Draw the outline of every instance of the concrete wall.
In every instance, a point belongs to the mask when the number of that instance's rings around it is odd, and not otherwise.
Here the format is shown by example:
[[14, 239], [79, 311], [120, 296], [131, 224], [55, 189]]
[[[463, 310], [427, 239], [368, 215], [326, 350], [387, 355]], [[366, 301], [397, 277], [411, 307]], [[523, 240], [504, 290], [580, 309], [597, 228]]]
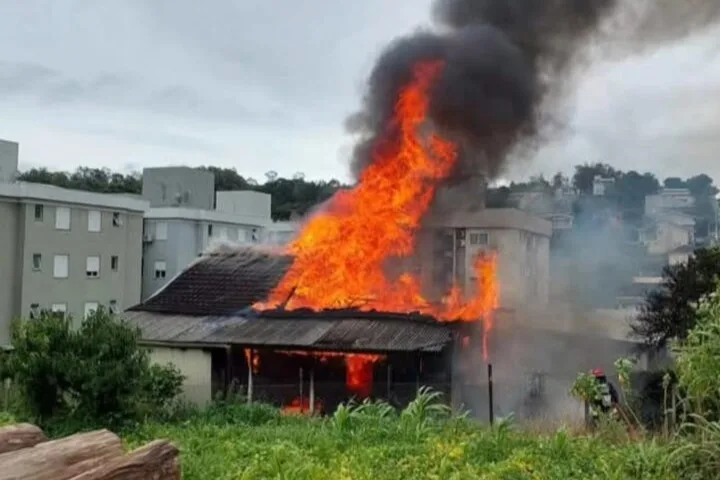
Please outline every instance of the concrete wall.
[[187, 167], [160, 167], [158, 168], [147, 168], [143, 170], [143, 177], [142, 194], [143, 198], [150, 202], [150, 207], [163, 207], [180, 206], [188, 208], [213, 209], [215, 200], [214, 175], [210, 172], [200, 170]]
[[[22, 204], [21, 213], [25, 223], [23, 251], [21, 310], [23, 315], [29, 314], [31, 304], [38, 303], [41, 308], [49, 308], [54, 304], [66, 304], [68, 313], [79, 323], [84, 315], [86, 303], [96, 303], [107, 306], [113, 299], [122, 310], [140, 302], [139, 276], [141, 264], [142, 216], [140, 212], [118, 212], [122, 219], [122, 226], [113, 226], [113, 210], [75, 206], [71, 207], [71, 221], [70, 230], [56, 230], [55, 225], [55, 214], [58, 207], [68, 205], [45, 203], [43, 207], [43, 220], [36, 220], [34, 216], [35, 203]], [[53, 278], [53, 261], [55, 255], [69, 255], [68, 278]], [[100, 256], [100, 272], [98, 277], [89, 278], [86, 273], [87, 256]], [[88, 232], [88, 215], [90, 210], [99, 210], [101, 214], [101, 232]], [[33, 257], [36, 253], [42, 255], [42, 264], [39, 270], [33, 270]], [[118, 268], [116, 272], [111, 269], [111, 256], [118, 256]]]
[[[486, 250], [498, 252], [497, 271], [500, 300], [500, 305], [504, 307], [513, 307], [525, 304], [531, 304], [541, 308], [548, 303], [550, 281], [549, 262], [549, 238], [529, 232], [511, 229], [468, 229], [466, 236], [466, 257], [465, 261], [466, 285], [472, 284], [473, 280], [472, 266], [476, 257], [480, 251]], [[471, 235], [476, 233], [487, 234], [489, 241], [488, 246], [474, 245], [470, 241]]]
[[0, 182], [9, 182], [13, 181], [18, 169], [19, 151], [19, 147], [18, 143], [2, 140], [0, 140]]
[[240, 214], [244, 216], [255, 217], [265, 221], [271, 217], [271, 195], [265, 193], [252, 191], [222, 191], [216, 193], [216, 210], [227, 213]]
[[0, 201], [0, 219], [2, 219], [2, 228], [0, 228], [0, 243], [3, 247], [0, 251], [0, 346], [9, 344], [9, 331], [10, 321], [20, 315], [21, 269], [21, 260], [23, 256], [22, 241], [24, 234], [24, 219], [21, 214], [21, 204], [17, 203]]
[[211, 385], [211, 352], [199, 349], [187, 349], [164, 347], [149, 347], [152, 362], [163, 365], [170, 363], [176, 366], [186, 378], [183, 385], [183, 397], [188, 401], [200, 406], [205, 406], [212, 400]]
[[667, 210], [682, 209], [695, 206], [695, 199], [688, 189], [663, 189], [660, 194], [646, 196], [645, 201], [645, 214], [652, 216]]
[[686, 227], [667, 222], [659, 222], [657, 226], [656, 235], [647, 242], [649, 254], [665, 254], [679, 247], [692, 244], [694, 228], [690, 226]]

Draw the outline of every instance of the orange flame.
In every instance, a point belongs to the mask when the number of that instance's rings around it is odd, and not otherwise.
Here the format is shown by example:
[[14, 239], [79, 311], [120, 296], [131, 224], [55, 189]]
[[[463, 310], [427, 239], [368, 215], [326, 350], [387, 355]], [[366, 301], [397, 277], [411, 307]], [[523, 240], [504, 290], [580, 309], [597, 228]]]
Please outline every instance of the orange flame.
[[[310, 414], [310, 400], [306, 397], [297, 397], [292, 400], [290, 404], [283, 406], [281, 412], [285, 415], [295, 415]], [[314, 403], [313, 413], [318, 414], [322, 413], [324, 407], [321, 401], [316, 400]]]
[[414, 253], [416, 233], [440, 183], [449, 176], [457, 161], [457, 148], [453, 143], [428, 131], [428, 91], [443, 67], [442, 62], [428, 62], [415, 65], [413, 80], [401, 90], [392, 119], [387, 126], [385, 134], [373, 149], [373, 162], [366, 168], [354, 189], [339, 191], [328, 203], [325, 210], [311, 218], [287, 251], [295, 258], [288, 272], [266, 301], [254, 306], [260, 310], [284, 305], [286, 309], [308, 308], [316, 310], [342, 308], [396, 312], [418, 311], [449, 321], [477, 321], [497, 307], [497, 288], [495, 280], [495, 255], [480, 255], [474, 268], [479, 281], [475, 292], [467, 299], [456, 284], [440, 305], [434, 304], [423, 296], [419, 279], [409, 272], [393, 278], [386, 276], [387, 261], [393, 258], [408, 257]]
[[342, 358], [346, 366], [346, 386], [348, 390], [360, 398], [367, 398], [372, 394], [373, 378], [373, 365], [377, 362], [384, 359], [385, 355], [361, 354], [336, 352], [302, 351], [282, 351], [278, 352], [288, 355], [309, 356], [318, 358], [321, 362], [331, 358]]
[[248, 365], [252, 370], [253, 374], [258, 374], [260, 363], [260, 358], [257, 351], [245, 348], [244, 352]]

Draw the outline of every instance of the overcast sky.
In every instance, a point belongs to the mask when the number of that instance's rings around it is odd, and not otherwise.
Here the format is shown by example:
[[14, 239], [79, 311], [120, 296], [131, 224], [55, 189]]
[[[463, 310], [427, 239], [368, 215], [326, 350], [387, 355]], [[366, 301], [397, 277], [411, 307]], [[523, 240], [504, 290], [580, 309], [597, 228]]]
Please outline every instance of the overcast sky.
[[[21, 167], [36, 166], [70, 170], [82, 165], [123, 170], [163, 164], [212, 165], [237, 168], [240, 173], [261, 180], [268, 169], [289, 176], [300, 171], [310, 178], [347, 178], [347, 160], [351, 140], [343, 131], [343, 119], [358, 106], [363, 82], [381, 48], [394, 37], [427, 22], [430, 0], [369, 0], [359, 1], [218, 0], [208, 3], [186, 0], [0, 0], [0, 137], [21, 143]], [[548, 174], [584, 161], [606, 161], [624, 169], [651, 169], [662, 175], [690, 175], [704, 170], [720, 179], [720, 165], [713, 152], [720, 152], [720, 31], [616, 65], [597, 65], [585, 74], [566, 125], [566, 133], [511, 172], [521, 176], [543, 171]]]

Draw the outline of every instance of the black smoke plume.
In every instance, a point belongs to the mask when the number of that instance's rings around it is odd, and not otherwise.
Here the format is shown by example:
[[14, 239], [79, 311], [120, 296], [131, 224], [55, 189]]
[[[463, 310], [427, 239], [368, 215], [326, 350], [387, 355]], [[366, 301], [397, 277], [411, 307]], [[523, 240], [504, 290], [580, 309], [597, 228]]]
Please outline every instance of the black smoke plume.
[[433, 15], [437, 28], [431, 31], [419, 31], [395, 41], [381, 54], [370, 76], [362, 110], [348, 119], [347, 126], [350, 131], [360, 135], [352, 163], [352, 173], [357, 177], [372, 160], [370, 152], [380, 133], [386, 134], [387, 124], [400, 88], [411, 79], [412, 66], [421, 61], [444, 60], [445, 66], [430, 95], [430, 116], [435, 126], [462, 147], [457, 176], [482, 175], [493, 177], [500, 173], [509, 149], [520, 139], [531, 138], [537, 131], [538, 108], [550, 88], [557, 88], [575, 53], [606, 15], [612, 11], [616, 0], [435, 0]]

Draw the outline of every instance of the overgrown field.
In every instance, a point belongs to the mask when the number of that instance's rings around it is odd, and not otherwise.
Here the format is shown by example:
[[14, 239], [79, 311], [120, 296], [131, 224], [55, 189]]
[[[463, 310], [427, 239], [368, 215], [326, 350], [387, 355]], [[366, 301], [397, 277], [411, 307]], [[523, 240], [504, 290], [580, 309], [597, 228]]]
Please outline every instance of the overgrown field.
[[282, 417], [269, 407], [224, 407], [222, 413], [207, 412], [180, 424], [148, 423], [124, 435], [129, 447], [157, 438], [170, 438], [180, 447], [184, 479], [373, 479], [662, 479], [682, 478], [670, 453], [673, 447], [653, 441], [630, 441], [621, 432], [613, 431], [604, 436], [573, 435], [563, 430], [546, 435], [524, 433], [507, 424], [501, 424], [493, 430], [475, 425], [464, 419], [432, 421], [406, 415], [395, 417], [377, 411], [345, 411], [327, 419], [292, 418]]

